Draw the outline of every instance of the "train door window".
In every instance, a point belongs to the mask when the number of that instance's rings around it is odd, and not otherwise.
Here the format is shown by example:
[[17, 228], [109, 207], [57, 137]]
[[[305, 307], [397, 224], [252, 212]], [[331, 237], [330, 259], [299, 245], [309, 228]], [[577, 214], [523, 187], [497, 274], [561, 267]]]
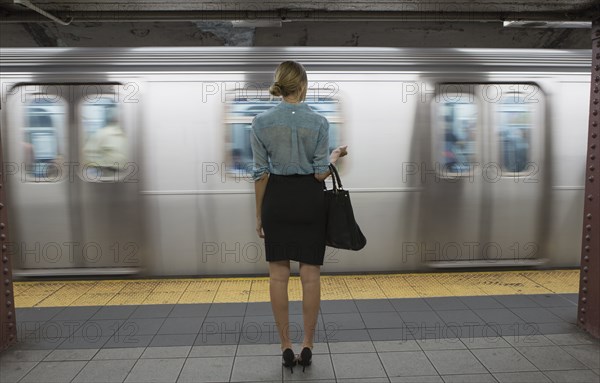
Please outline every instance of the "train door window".
[[534, 104], [530, 102], [524, 102], [527, 98], [523, 95], [518, 93], [510, 93], [502, 97], [497, 106], [496, 127], [499, 155], [499, 163], [503, 173], [520, 173], [530, 171], [529, 166], [531, 159], [531, 150], [533, 123], [533, 112]]
[[[250, 140], [252, 120], [257, 115], [279, 104], [280, 100], [274, 100], [270, 97], [254, 98], [247, 98], [239, 97], [226, 102], [226, 115], [225, 119], [226, 129], [226, 164], [228, 172], [247, 176], [251, 174], [253, 157]], [[338, 99], [328, 98], [315, 98], [305, 101], [308, 106], [329, 120], [329, 143], [330, 151], [339, 146], [342, 122]]]
[[120, 117], [120, 109], [111, 97], [107, 96], [83, 101], [81, 105], [80, 142], [80, 151], [81, 167], [84, 180], [90, 182], [116, 182], [120, 179], [118, 174], [126, 169], [128, 160], [127, 139]]
[[227, 171], [238, 173], [250, 173], [253, 159], [250, 140], [251, 134], [251, 127], [253, 118], [260, 113], [273, 107], [279, 102], [268, 99], [237, 98], [228, 102], [225, 122], [227, 127], [226, 138], [226, 143]]
[[65, 162], [66, 138], [67, 104], [62, 98], [48, 95], [40, 96], [31, 94], [31, 98], [26, 101], [24, 111], [25, 115], [23, 128], [22, 157], [23, 174], [26, 182], [57, 182], [64, 177], [63, 167]]
[[472, 166], [477, 160], [477, 125], [478, 111], [472, 95], [460, 94], [443, 94], [437, 106], [436, 127], [433, 131], [437, 138], [433, 141], [438, 145], [435, 149], [435, 159], [436, 170], [439, 174], [452, 176], [467, 175]]

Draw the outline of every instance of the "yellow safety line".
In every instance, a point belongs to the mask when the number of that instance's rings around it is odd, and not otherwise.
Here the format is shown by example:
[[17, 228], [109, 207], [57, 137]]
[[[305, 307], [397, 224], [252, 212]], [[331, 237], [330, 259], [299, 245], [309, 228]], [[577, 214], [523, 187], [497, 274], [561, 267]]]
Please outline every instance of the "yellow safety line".
[[[269, 277], [256, 277], [248, 278], [238, 277], [234, 278], [133, 279], [125, 280], [15, 282], [15, 307], [45, 307], [123, 305], [246, 302], [269, 302]], [[407, 298], [428, 297], [531, 294], [577, 293], [579, 288], [579, 269], [564, 270], [538, 270], [493, 272], [489, 271], [472, 272], [396, 274], [356, 275], [325, 275], [321, 277], [321, 299], [326, 300]], [[302, 290], [299, 277], [291, 276], [288, 288], [290, 301], [297, 301], [302, 299]]]

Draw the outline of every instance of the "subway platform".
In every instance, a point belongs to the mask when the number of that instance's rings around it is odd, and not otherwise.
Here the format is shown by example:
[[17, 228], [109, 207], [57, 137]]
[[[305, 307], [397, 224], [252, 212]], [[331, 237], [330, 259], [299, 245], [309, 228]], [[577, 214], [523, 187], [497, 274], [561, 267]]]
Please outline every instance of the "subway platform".
[[[292, 371], [282, 368], [279, 341], [268, 300], [268, 278], [230, 278], [15, 282], [15, 302], [17, 309], [18, 345], [0, 354], [0, 382], [284, 382], [288, 381], [343, 382], [600, 382], [600, 343], [576, 327], [579, 270], [532, 271], [332, 276], [322, 276], [322, 300], [314, 347], [313, 364], [304, 371], [298, 366]], [[294, 342], [294, 351], [298, 354], [302, 342], [301, 287], [297, 276], [290, 279], [290, 334]]]

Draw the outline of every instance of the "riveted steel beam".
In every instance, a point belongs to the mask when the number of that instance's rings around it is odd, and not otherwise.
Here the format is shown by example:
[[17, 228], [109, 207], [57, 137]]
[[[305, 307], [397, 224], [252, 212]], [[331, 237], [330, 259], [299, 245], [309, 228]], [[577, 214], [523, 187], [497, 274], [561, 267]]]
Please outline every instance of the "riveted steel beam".
[[0, 293], [0, 352], [4, 350], [16, 342], [16, 319], [14, 301], [14, 294], [12, 276], [11, 258], [8, 251], [7, 211], [5, 179], [4, 172], [4, 159], [2, 151], [2, 138], [0, 134], [0, 250], [0, 262], [1, 274]]
[[583, 226], [579, 299], [578, 308], [578, 325], [596, 338], [600, 338], [600, 136], [600, 18], [593, 21], [592, 34], [592, 62], [589, 131], [587, 149], [585, 181], [585, 194]]

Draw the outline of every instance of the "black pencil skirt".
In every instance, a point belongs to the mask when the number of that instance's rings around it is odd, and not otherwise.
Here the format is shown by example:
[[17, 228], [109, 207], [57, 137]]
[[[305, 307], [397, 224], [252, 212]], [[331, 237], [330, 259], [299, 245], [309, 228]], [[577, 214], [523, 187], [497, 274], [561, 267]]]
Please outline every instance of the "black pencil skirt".
[[270, 174], [266, 188], [262, 206], [262, 221], [265, 238], [266, 261], [292, 260], [313, 265], [323, 265], [325, 251], [326, 217], [324, 193], [324, 183], [316, 180], [313, 174], [307, 175], [289, 175], [285, 176]]

